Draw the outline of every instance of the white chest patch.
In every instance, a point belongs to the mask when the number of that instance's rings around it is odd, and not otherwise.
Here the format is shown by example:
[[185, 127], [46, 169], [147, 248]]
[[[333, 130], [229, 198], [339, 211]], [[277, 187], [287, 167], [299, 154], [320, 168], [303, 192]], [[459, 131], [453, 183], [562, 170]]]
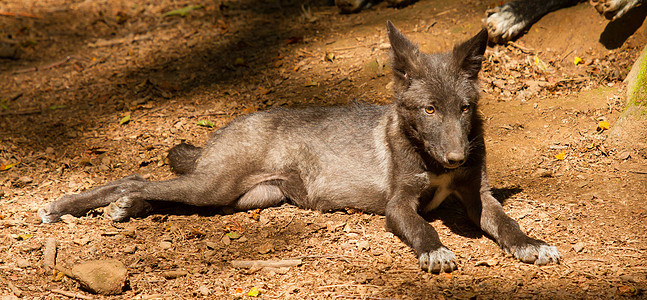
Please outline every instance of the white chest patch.
[[436, 187], [436, 190], [432, 200], [425, 206], [424, 211], [428, 212], [436, 208], [450, 195], [455, 191], [451, 189], [450, 190], [449, 186], [453, 177], [451, 174], [436, 175], [428, 173], [424, 175], [429, 178], [429, 183], [431, 187]]

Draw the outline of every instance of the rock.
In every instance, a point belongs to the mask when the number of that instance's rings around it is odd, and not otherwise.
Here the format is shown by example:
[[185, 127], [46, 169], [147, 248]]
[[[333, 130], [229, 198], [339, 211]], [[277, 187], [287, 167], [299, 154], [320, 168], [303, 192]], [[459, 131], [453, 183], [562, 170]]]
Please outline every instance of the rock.
[[210, 249], [214, 250], [219, 248], [217, 243], [210, 241], [206, 241], [205, 244], [208, 249]]
[[78, 219], [79, 218], [72, 216], [74, 215], [67, 214], [65, 215], [63, 215], [60, 217], [61, 221], [62, 221], [67, 224], [76, 224]]
[[362, 68], [363, 72], [369, 77], [371, 78], [375, 78], [380, 77], [385, 75], [384, 69], [385, 65], [377, 59], [373, 59], [364, 64]]
[[167, 250], [165, 249], [170, 249], [172, 247], [172, 243], [168, 241], [163, 241], [159, 243], [159, 247], [162, 249]]
[[181, 270], [172, 270], [170, 271], [166, 271], [161, 273], [161, 276], [167, 279], [174, 279], [176, 278], [185, 276], [189, 274], [187, 271]]
[[627, 159], [631, 158], [631, 151], [627, 150], [625, 150], [618, 153], [617, 152], [616, 159], [624, 161], [625, 160], [629, 160]]
[[31, 266], [31, 264], [28, 260], [19, 257], [15, 259], [15, 263], [18, 268], [22, 268], [23, 269]]
[[137, 249], [136, 245], [125, 245], [123, 251], [127, 254], [134, 254]]
[[27, 176], [23, 176], [18, 179], [19, 185], [23, 186], [33, 182], [33, 179], [31, 177]]
[[72, 267], [71, 271], [74, 278], [78, 280], [83, 288], [92, 293], [106, 295], [114, 295], [122, 293], [127, 277], [127, 271], [123, 263], [117, 260], [96, 260], [78, 264]]
[[491, 259], [487, 260], [481, 261], [476, 262], [476, 266], [481, 266], [492, 267], [497, 265], [498, 263], [499, 262], [495, 259]]
[[361, 250], [370, 250], [370, 243], [367, 241], [363, 240], [356, 243], [357, 247]]
[[227, 236], [225, 234], [221, 240], [222, 243], [227, 246], [231, 244], [231, 239]]
[[540, 168], [539, 168], [534, 172], [534, 176], [537, 177], [552, 177], [552, 175], [553, 175], [551, 171], [546, 169]]
[[133, 238], [135, 238], [137, 233], [135, 228], [127, 228], [121, 232], [122, 235], [126, 237]]
[[258, 252], [261, 254], [266, 254], [272, 252], [274, 252], [275, 249], [273, 244], [269, 242], [267, 242], [258, 247]]
[[623, 274], [625, 275], [620, 275], [619, 277], [622, 281], [627, 282], [636, 283], [640, 281], [639, 279], [633, 276], [628, 274]]
[[577, 243], [572, 247], [574, 251], [578, 253], [584, 250], [585, 246], [586, 245], [582, 242], [579, 242]]
[[210, 291], [208, 287], [204, 285], [201, 285], [198, 289], [198, 293], [204, 296], [208, 296], [210, 293]]

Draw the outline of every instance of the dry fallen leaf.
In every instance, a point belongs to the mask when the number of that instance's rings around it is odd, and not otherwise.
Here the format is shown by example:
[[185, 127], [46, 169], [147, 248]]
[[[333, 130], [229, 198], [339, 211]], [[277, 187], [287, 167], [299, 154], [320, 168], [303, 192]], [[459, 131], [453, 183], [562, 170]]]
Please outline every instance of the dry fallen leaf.
[[534, 59], [535, 64], [541, 72], [546, 72], [548, 68], [548, 65], [542, 60], [537, 56], [535, 56]]
[[325, 56], [325, 61], [332, 62], [333, 62], [335, 58], [335, 54], [332, 52], [330, 52], [326, 51]]
[[234, 231], [226, 233], [227, 234], [225, 235], [231, 239], [237, 239], [241, 237], [241, 235], [237, 232]]
[[259, 86], [258, 89], [258, 91], [261, 95], [265, 95], [271, 93], [272, 91], [271, 89], [265, 88], [261, 86]]
[[607, 121], [600, 121], [598, 124], [597, 131], [601, 131], [610, 129], [610, 123]]
[[254, 297], [258, 297], [260, 293], [260, 292], [256, 287], [252, 287], [250, 291], [246, 294], [249, 296]]
[[554, 157], [558, 160], [563, 160], [565, 157], [565, 150], [564, 150], [560, 153], [555, 155]]
[[234, 64], [236, 66], [245, 66], [246, 64], [245, 60], [243, 59], [245, 58], [239, 57], [235, 59]]
[[201, 120], [197, 122], [196, 125], [200, 126], [205, 127], [213, 128], [214, 127], [214, 123], [208, 120]]
[[0, 171], [4, 171], [8, 170], [12, 168], [17, 164], [15, 163], [13, 164], [0, 164]]
[[582, 64], [583, 63], [583, 59], [580, 59], [582, 58], [576, 56], [574, 59], [574, 65]]
[[119, 124], [122, 125], [127, 123], [131, 121], [131, 114], [129, 113], [124, 116], [124, 117], [120, 119]]

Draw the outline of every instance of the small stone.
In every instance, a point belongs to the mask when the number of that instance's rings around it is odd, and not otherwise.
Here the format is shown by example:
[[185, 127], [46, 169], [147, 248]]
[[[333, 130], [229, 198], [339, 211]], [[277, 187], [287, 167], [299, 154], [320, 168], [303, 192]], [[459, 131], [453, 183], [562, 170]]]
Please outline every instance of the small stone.
[[214, 242], [210, 241], [206, 241], [205, 244], [208, 249], [218, 249], [218, 244]]
[[201, 285], [198, 289], [198, 293], [204, 296], [208, 296], [210, 294], [210, 290], [207, 286], [203, 285]]
[[585, 244], [583, 242], [579, 242], [577, 243], [572, 247], [574, 251], [578, 253], [583, 251], [585, 247]]
[[274, 252], [275, 249], [273, 244], [269, 242], [267, 242], [258, 247], [258, 252], [261, 254], [266, 254], [272, 252]]
[[111, 229], [110, 229], [106, 231], [101, 234], [103, 236], [115, 236], [119, 234], [119, 231]]
[[370, 248], [370, 243], [367, 241], [363, 240], [356, 243], [357, 247], [361, 250], [369, 250]]
[[170, 249], [172, 247], [172, 243], [168, 241], [163, 241], [159, 243], [159, 247], [162, 249], [167, 250], [165, 249]]
[[553, 175], [551, 171], [546, 169], [540, 168], [539, 168], [534, 172], [534, 176], [537, 177], [552, 177], [552, 175]]
[[227, 236], [225, 234], [221, 240], [221, 241], [224, 245], [228, 245], [227, 246], [231, 244], [231, 239]]
[[27, 176], [23, 176], [19, 178], [19, 182], [22, 184], [28, 184], [34, 181], [33, 180], [31, 177]]
[[170, 271], [166, 271], [161, 273], [161, 276], [167, 279], [174, 279], [176, 278], [185, 276], [189, 274], [187, 271], [181, 270], [172, 270]]
[[364, 64], [362, 68], [363, 72], [368, 76], [371, 78], [375, 78], [380, 77], [385, 75], [384, 68], [384, 64], [379, 61], [375, 59], [372, 59]]
[[117, 260], [98, 260], [81, 263], [73, 266], [71, 271], [75, 279], [79, 281], [82, 287], [92, 293], [106, 295], [114, 295], [122, 293], [127, 277], [127, 271], [123, 263]]
[[496, 266], [498, 263], [498, 261], [494, 259], [490, 259], [488, 260], [480, 261], [476, 262], [476, 266], [480, 266], [491, 267]]
[[355, 274], [355, 281], [360, 284], [364, 284], [368, 283], [372, 281], [374, 277], [374, 275], [370, 273], [359, 273]]
[[633, 276], [628, 274], [623, 274], [625, 275], [620, 275], [619, 278], [624, 282], [628, 282], [637, 283], [639, 280]]
[[259, 217], [259, 221], [261, 226], [265, 226], [269, 224], [270, 223], [270, 219], [266, 216], [264, 215], [260, 215]]
[[126, 245], [124, 248], [124, 253], [129, 254], [134, 254], [137, 249], [136, 245]]
[[74, 215], [67, 214], [66, 215], [62, 215], [60, 218], [64, 223], [69, 224], [76, 224], [78, 219], [79, 218], [72, 216]]
[[133, 228], [128, 228], [121, 232], [121, 234], [125, 236], [125, 237], [134, 238], [136, 237], [136, 230]]
[[631, 151], [625, 150], [617, 154], [616, 156], [618, 160], [626, 160], [630, 158], [631, 158]]
[[22, 268], [23, 269], [31, 266], [30, 262], [28, 260], [18, 257], [20, 258], [16, 258], [15, 263], [18, 268]]
[[73, 239], [72, 242], [80, 246], [83, 246], [90, 243], [90, 238], [86, 237], [81, 237], [83, 238]]
[[37, 241], [31, 241], [29, 242], [24, 244], [19, 248], [21, 253], [22, 252], [25, 253], [29, 253], [34, 251], [39, 250], [42, 248], [42, 243], [41, 243]]

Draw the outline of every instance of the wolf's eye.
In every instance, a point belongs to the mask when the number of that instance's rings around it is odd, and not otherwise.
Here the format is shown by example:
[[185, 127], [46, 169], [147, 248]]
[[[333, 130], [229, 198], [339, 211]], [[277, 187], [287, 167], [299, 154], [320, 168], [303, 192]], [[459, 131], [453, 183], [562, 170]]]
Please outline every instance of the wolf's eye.
[[470, 105], [465, 105], [461, 106], [461, 111], [464, 112], [464, 113], [469, 111], [470, 109]]
[[424, 111], [428, 114], [434, 114], [436, 110], [435, 109], [433, 106], [428, 106], [424, 108]]

